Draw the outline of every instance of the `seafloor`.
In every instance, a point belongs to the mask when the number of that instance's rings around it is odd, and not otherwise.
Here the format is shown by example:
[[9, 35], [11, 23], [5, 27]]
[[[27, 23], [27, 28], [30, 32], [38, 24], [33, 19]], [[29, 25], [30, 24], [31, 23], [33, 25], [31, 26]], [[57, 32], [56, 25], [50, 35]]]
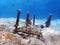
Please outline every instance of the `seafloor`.
[[[59, 28], [60, 24], [60, 20], [58, 18], [56, 23], [56, 20], [52, 20], [51, 26], [48, 28], [43, 28], [42, 31], [43, 37], [45, 38], [45, 42], [42, 41], [34, 37], [30, 37], [26, 39], [22, 39], [24, 38], [16, 34], [13, 34], [12, 32], [14, 29], [15, 20], [17, 19], [11, 18], [6, 19], [8, 18], [0, 18], [0, 45], [60, 45], [60, 31], [59, 33], [60, 27]], [[24, 21], [26, 20], [21, 19], [19, 25], [21, 27], [25, 25]], [[40, 19], [40, 23], [38, 22], [35, 23], [38, 24], [36, 25], [41, 24], [46, 20], [42, 20], [42, 22]], [[36, 21], [38, 21], [37, 19]], [[40, 30], [39, 28], [38, 30]], [[36, 26], [36, 28], [37, 28], [37, 27]]]

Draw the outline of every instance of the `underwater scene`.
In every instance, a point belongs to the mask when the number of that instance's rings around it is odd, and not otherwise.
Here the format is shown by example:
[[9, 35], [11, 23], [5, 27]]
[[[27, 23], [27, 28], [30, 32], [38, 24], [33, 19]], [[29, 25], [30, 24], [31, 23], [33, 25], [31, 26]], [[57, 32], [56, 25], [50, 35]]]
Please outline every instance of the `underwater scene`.
[[60, 0], [0, 0], [0, 45], [60, 45]]

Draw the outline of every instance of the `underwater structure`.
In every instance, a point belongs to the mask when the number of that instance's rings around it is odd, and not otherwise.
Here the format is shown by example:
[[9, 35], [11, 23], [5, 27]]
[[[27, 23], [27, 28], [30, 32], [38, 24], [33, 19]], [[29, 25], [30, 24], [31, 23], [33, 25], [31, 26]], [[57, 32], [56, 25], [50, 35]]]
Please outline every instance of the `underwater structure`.
[[48, 18], [46, 22], [45, 21], [46, 27], [49, 27], [51, 23], [52, 15], [51, 13], [50, 13]]
[[32, 24], [31, 21], [30, 17], [30, 13], [28, 11], [27, 15], [26, 20], [25, 24], [26, 22], [26, 26], [28, 26]]
[[[19, 25], [19, 19], [21, 11], [19, 9], [18, 12], [16, 22], [15, 27], [14, 25], [15, 29], [14, 28], [13, 33], [16, 33], [24, 38], [27, 38], [31, 36], [33, 37], [35, 34], [37, 37], [37, 38], [44, 42], [45, 42], [45, 40], [43, 36], [41, 30], [40, 32], [38, 31], [34, 31], [38, 29], [33, 26], [36, 24], [35, 23], [35, 16], [34, 14], [33, 21], [33, 25], [32, 25], [33, 27], [29, 26], [30, 25], [32, 24], [30, 18], [28, 17], [30, 17], [30, 13], [27, 13], [27, 16], [25, 24], [26, 24], [26, 25], [22, 27], [18, 27]], [[49, 16], [46, 22], [46, 27], [49, 27], [50, 25], [51, 20], [52, 16], [53, 15], [49, 15]], [[40, 30], [45, 27], [42, 25], [40, 26]], [[19, 33], [20, 32], [22, 33]]]
[[33, 27], [35, 24], [35, 14], [33, 17]]
[[19, 10], [17, 10], [17, 15], [16, 24], [14, 25], [15, 29], [14, 28], [14, 33], [17, 33], [18, 32], [19, 20], [21, 11]]

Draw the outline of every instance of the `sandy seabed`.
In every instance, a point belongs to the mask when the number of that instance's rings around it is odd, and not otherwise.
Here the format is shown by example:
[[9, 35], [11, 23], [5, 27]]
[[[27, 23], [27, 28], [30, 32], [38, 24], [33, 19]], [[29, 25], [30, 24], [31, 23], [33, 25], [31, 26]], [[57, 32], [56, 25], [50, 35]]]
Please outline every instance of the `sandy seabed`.
[[[44, 39], [45, 37], [45, 42], [42, 41], [34, 37], [29, 37], [31, 38], [24, 39], [20, 36], [16, 34], [13, 34], [12, 32], [14, 28], [13, 26], [15, 23], [15, 19], [11, 18], [8, 19], [2, 18], [0, 20], [0, 45], [60, 45], [60, 34], [59, 36], [60, 32], [56, 30], [60, 30], [59, 25], [60, 27], [60, 22], [58, 20], [58, 23], [52, 23], [52, 25], [48, 28], [41, 29], [44, 30], [42, 32]], [[25, 24], [24, 23], [24, 19], [22, 22], [21, 20], [19, 24], [21, 25], [19, 26], [24, 26]], [[56, 21], [51, 21], [54, 22]]]

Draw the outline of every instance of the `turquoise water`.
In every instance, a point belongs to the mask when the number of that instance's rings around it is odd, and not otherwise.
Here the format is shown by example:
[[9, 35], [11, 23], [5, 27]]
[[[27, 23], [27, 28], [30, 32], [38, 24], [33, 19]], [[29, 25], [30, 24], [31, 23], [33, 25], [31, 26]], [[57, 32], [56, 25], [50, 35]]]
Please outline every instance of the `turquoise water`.
[[21, 9], [21, 14], [20, 18], [23, 18], [23, 20], [26, 16], [27, 12], [30, 12], [30, 16], [32, 19], [33, 15], [36, 15], [36, 18], [39, 19], [44, 19], [42, 18], [46, 19], [48, 17], [49, 13], [52, 13], [53, 15], [53, 19], [60, 19], [60, 0], [0, 0], [0, 18], [12, 18], [10, 17], [15, 18], [16, 18], [17, 10], [17, 9]]

